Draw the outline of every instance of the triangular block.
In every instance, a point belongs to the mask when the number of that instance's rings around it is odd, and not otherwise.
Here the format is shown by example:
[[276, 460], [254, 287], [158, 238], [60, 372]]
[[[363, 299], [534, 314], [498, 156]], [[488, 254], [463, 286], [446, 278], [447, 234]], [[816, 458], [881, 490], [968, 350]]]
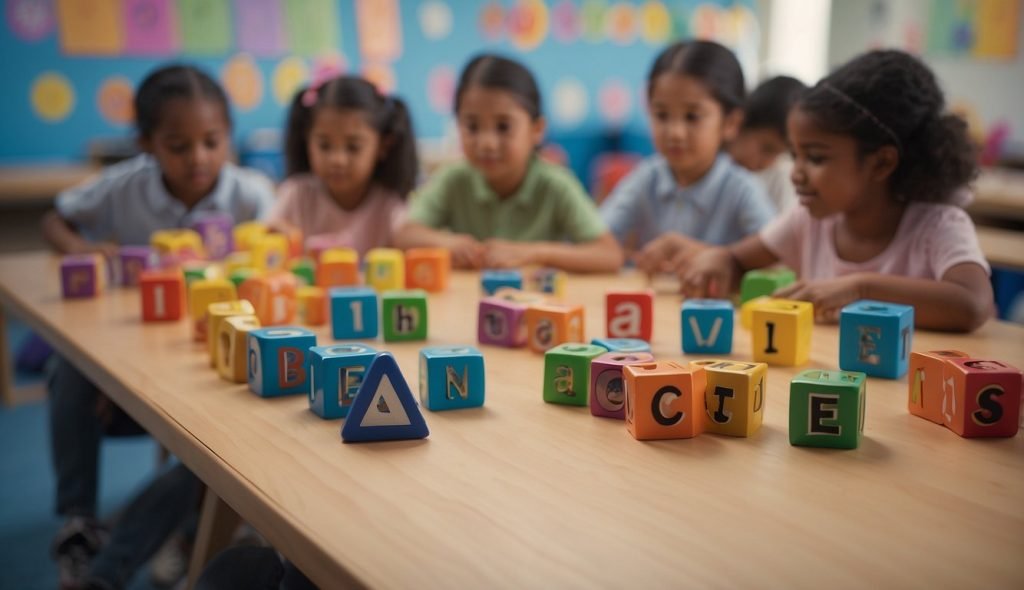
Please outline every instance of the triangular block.
[[359, 442], [426, 438], [429, 434], [428, 428], [412, 393], [393, 356], [387, 352], [377, 354], [371, 363], [357, 392], [348, 415], [341, 429], [341, 436], [344, 442]]

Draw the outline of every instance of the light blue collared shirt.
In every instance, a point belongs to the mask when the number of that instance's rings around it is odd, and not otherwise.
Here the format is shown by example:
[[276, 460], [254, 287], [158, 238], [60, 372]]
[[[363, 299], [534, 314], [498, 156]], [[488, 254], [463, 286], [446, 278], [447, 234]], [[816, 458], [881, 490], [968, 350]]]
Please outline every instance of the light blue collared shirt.
[[762, 185], [753, 174], [737, 165], [728, 155], [720, 152], [708, 173], [696, 183], [685, 187], [678, 185], [668, 164], [662, 156], [657, 154], [640, 162], [634, 170], [619, 183], [601, 207], [602, 216], [618, 240], [623, 243], [632, 234], [637, 235], [636, 249], [664, 233], [673, 231], [713, 245], [728, 245], [757, 232], [772, 219], [775, 213]]

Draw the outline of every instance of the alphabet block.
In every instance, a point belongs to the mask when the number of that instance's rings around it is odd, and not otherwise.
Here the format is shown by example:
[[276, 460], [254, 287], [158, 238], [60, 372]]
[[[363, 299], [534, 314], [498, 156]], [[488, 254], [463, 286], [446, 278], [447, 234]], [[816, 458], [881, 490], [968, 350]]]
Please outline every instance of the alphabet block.
[[527, 305], [508, 300], [500, 297], [488, 297], [481, 300], [478, 307], [478, 343], [487, 344], [512, 348], [525, 346], [527, 337], [526, 333], [525, 314]]
[[449, 250], [442, 248], [414, 248], [406, 251], [405, 255], [406, 265], [406, 288], [413, 289], [419, 288], [431, 293], [441, 292], [447, 289], [451, 265], [451, 256]]
[[740, 321], [743, 328], [749, 331], [751, 328], [753, 311], [763, 303], [772, 299], [768, 297], [758, 297], [742, 303], [740, 310]]
[[776, 365], [795, 366], [806, 363], [809, 359], [811, 335], [813, 323], [813, 305], [809, 302], [775, 299], [766, 301], [755, 308], [752, 315], [752, 328], [753, 360]]
[[305, 245], [306, 253], [318, 262], [321, 261], [322, 253], [330, 249], [350, 249], [352, 244], [351, 240], [345, 237], [334, 234], [318, 234], [306, 238]]
[[942, 409], [945, 385], [943, 378], [944, 366], [947, 360], [955, 358], [970, 358], [967, 353], [955, 350], [943, 350], [945, 351], [912, 352], [910, 356], [908, 383], [908, 409], [911, 414], [921, 417], [937, 424], [944, 424], [943, 411]]
[[238, 291], [238, 298], [249, 300], [253, 305], [262, 325], [267, 326], [283, 325], [293, 321], [296, 313], [296, 300], [297, 280], [294, 275], [286, 271], [274, 271], [264, 275], [255, 276], [244, 281]]
[[295, 394], [305, 394], [308, 390], [307, 354], [310, 348], [316, 346], [316, 336], [311, 331], [295, 327], [272, 327], [252, 330], [248, 337], [248, 382], [250, 390], [262, 397], [274, 397]]
[[860, 300], [843, 307], [840, 316], [839, 364], [842, 370], [863, 372], [871, 376], [898, 379], [906, 373], [912, 341], [914, 321], [914, 311], [912, 306], [868, 300]]
[[229, 317], [240, 316], [250, 316], [255, 315], [255, 311], [251, 303], [245, 300], [232, 300], [212, 303], [208, 306], [207, 315], [207, 346], [211, 368], [216, 368], [217, 364], [219, 342], [218, 338], [220, 324]]
[[253, 268], [252, 261], [252, 254], [248, 251], [236, 251], [228, 255], [223, 261], [225, 272], [226, 275], [230, 275], [236, 270], [242, 268]]
[[603, 347], [610, 352], [651, 352], [650, 344], [646, 341], [637, 339], [625, 338], [596, 338], [591, 340], [591, 344]]
[[567, 280], [567, 274], [563, 271], [557, 269], [547, 268], [540, 268], [531, 273], [530, 278], [530, 288], [536, 291], [552, 295], [556, 299], [564, 298]]
[[606, 333], [609, 338], [629, 338], [650, 341], [652, 337], [653, 315], [653, 292], [649, 290], [641, 291], [609, 291], [606, 295]]
[[312, 286], [298, 287], [296, 298], [297, 300], [296, 314], [299, 321], [308, 326], [320, 326], [326, 323], [328, 314], [326, 293], [323, 288]]
[[678, 363], [661, 361], [626, 365], [623, 369], [625, 396], [625, 421], [628, 432], [637, 440], [650, 440], [692, 438], [702, 433], [704, 429], [704, 394], [706, 387], [706, 372], [700, 368], [693, 369]]
[[589, 404], [592, 415], [602, 417], [624, 420], [625, 416], [624, 404], [625, 400], [623, 373], [623, 367], [630, 364], [641, 363], [648, 363], [654, 361], [653, 355], [648, 352], [640, 351], [636, 352], [607, 352], [593, 359], [590, 370], [590, 399]]
[[316, 265], [312, 259], [305, 257], [300, 257], [291, 259], [287, 264], [287, 268], [297, 279], [297, 283], [299, 287], [306, 286], [312, 286], [316, 285]]
[[568, 342], [584, 342], [584, 309], [582, 305], [575, 305], [552, 303], [542, 303], [529, 306], [525, 313], [529, 348], [535, 352], [542, 353], [557, 345]]
[[323, 251], [320, 255], [316, 276], [316, 285], [325, 288], [339, 286], [354, 286], [359, 284], [358, 253], [352, 248], [332, 248]]
[[217, 343], [216, 350], [217, 357], [216, 364], [217, 371], [221, 378], [234, 383], [246, 383], [248, 376], [248, 336], [250, 332], [260, 328], [259, 319], [254, 315], [246, 316], [232, 316], [225, 319], [218, 325], [216, 336]]
[[591, 383], [591, 361], [606, 352], [602, 347], [581, 343], [565, 343], [552, 348], [545, 353], [545, 364], [543, 388], [543, 398], [545, 402], [567, 405], [586, 406], [588, 402], [588, 394]]
[[419, 394], [422, 405], [429, 410], [436, 411], [478, 407], [484, 405], [485, 395], [485, 375], [484, 358], [480, 351], [470, 346], [424, 348], [420, 351], [419, 372]]
[[337, 345], [312, 347], [309, 352], [309, 409], [323, 419], [346, 418], [367, 370], [377, 354], [376, 350], [364, 344], [354, 343]]
[[503, 288], [522, 289], [523, 284], [522, 273], [518, 270], [484, 270], [481, 275], [481, 286], [484, 293], [488, 295], [492, 295], [496, 293], [498, 289]]
[[366, 274], [365, 283], [379, 292], [404, 289], [405, 284], [405, 270], [404, 257], [402, 251], [396, 249], [380, 248], [375, 248], [366, 253]]
[[234, 219], [229, 213], [209, 211], [201, 214], [190, 224], [190, 228], [200, 236], [207, 257], [212, 260], [220, 260], [227, 256], [233, 249], [233, 231]]
[[1016, 435], [1019, 427], [1021, 399], [1022, 374], [1020, 370], [999, 361], [970, 358], [949, 358], [943, 364], [943, 393], [942, 410], [943, 422], [949, 429], [966, 438], [985, 437], [1011, 437]]
[[385, 342], [416, 341], [427, 339], [428, 331], [428, 310], [426, 293], [421, 289], [399, 291], [390, 291], [383, 294], [381, 298], [382, 303], [383, 337]]
[[740, 298], [742, 304], [759, 296], [771, 296], [777, 290], [795, 282], [796, 278], [795, 274], [792, 270], [785, 268], [778, 268], [774, 269], [766, 269], [752, 270], [745, 273], [741, 281]]
[[97, 296], [102, 292], [106, 276], [105, 263], [103, 257], [98, 254], [84, 254], [80, 255], [69, 255], [62, 258], [60, 269], [62, 291], [64, 299], [79, 298], [88, 298]]
[[217, 270], [210, 263], [200, 260], [189, 260], [181, 263], [180, 267], [185, 280], [186, 287], [187, 291], [195, 281], [207, 279], [214, 279], [221, 278]]
[[363, 442], [389, 440], [419, 439], [429, 436], [429, 430], [404, 377], [392, 355], [386, 352], [378, 354], [371, 364], [357, 393], [350, 412], [341, 429], [341, 436], [344, 442]]
[[260, 276], [264, 273], [256, 269], [249, 267], [242, 267], [234, 270], [229, 273], [228, 278], [236, 287], [236, 289], [240, 289], [243, 283], [250, 278]]
[[682, 350], [686, 353], [707, 354], [730, 354], [732, 349], [734, 310], [731, 301], [716, 299], [690, 299], [683, 302], [681, 309]]
[[706, 374], [705, 407], [706, 431], [731, 436], [749, 437], [758, 431], [763, 423], [766, 384], [767, 364], [715, 359], [691, 361], [690, 367], [702, 367]]
[[851, 449], [858, 447], [863, 434], [866, 392], [866, 375], [861, 372], [810, 370], [802, 372], [791, 381], [790, 391], [789, 437], [791, 445]]
[[256, 221], [250, 221], [237, 224], [233, 230], [233, 244], [235, 251], [251, 251], [257, 241], [268, 233], [268, 227], [263, 223]]
[[119, 248], [117, 271], [118, 282], [124, 286], [137, 286], [142, 272], [156, 266], [156, 258], [149, 246], [123, 246]]
[[193, 323], [193, 339], [200, 342], [205, 342], [207, 338], [208, 319], [207, 314], [210, 304], [219, 302], [236, 300], [238, 297], [234, 284], [226, 279], [203, 279], [193, 281], [188, 288], [190, 317]]
[[287, 236], [279, 233], [267, 233], [261, 236], [253, 238], [251, 246], [252, 264], [255, 268], [264, 271], [280, 270], [285, 269], [285, 264], [290, 254], [290, 244]]
[[170, 257], [180, 260], [199, 259], [206, 257], [201, 236], [192, 229], [169, 229], [155, 231], [150, 237], [150, 244], [153, 249], [161, 258]]
[[177, 321], [185, 314], [186, 298], [184, 277], [178, 270], [171, 270], [153, 270], [143, 271], [139, 278], [143, 321], [147, 322], [158, 321]]
[[378, 332], [378, 304], [376, 291], [368, 287], [336, 287], [329, 290], [331, 311], [332, 333], [334, 339], [340, 340], [377, 338]]

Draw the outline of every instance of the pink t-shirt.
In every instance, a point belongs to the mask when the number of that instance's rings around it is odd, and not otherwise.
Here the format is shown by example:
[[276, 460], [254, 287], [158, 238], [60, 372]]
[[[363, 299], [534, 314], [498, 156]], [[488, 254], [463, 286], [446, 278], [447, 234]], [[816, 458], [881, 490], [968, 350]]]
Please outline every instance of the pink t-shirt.
[[759, 234], [762, 241], [779, 259], [781, 263], [796, 271], [802, 280], [828, 279], [858, 272], [872, 272], [916, 278], [940, 280], [947, 270], [960, 263], [976, 263], [989, 272], [989, 266], [979, 246], [972, 221], [963, 209], [953, 205], [913, 202], [907, 206], [894, 239], [882, 253], [865, 262], [852, 262], [841, 259], [835, 249], [834, 230], [841, 216], [835, 215], [822, 219], [814, 219], [803, 206], [796, 206], [771, 222]]
[[299, 174], [288, 178], [279, 186], [277, 198], [268, 220], [271, 224], [282, 221], [299, 228], [306, 238], [319, 235], [340, 236], [362, 255], [372, 248], [393, 246], [395, 232], [405, 222], [407, 204], [397, 193], [373, 184], [363, 202], [354, 210], [344, 210], [332, 200], [319, 178], [311, 174]]

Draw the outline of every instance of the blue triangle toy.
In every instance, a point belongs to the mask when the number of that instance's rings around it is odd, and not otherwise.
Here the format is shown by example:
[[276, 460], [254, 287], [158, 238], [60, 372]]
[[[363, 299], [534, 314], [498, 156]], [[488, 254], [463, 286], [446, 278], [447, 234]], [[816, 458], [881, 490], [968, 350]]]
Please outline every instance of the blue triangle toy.
[[341, 429], [341, 436], [344, 442], [363, 442], [393, 440], [420, 439], [429, 436], [429, 430], [416, 401], [394, 357], [389, 352], [377, 353], [367, 370], [353, 401], [348, 415]]

